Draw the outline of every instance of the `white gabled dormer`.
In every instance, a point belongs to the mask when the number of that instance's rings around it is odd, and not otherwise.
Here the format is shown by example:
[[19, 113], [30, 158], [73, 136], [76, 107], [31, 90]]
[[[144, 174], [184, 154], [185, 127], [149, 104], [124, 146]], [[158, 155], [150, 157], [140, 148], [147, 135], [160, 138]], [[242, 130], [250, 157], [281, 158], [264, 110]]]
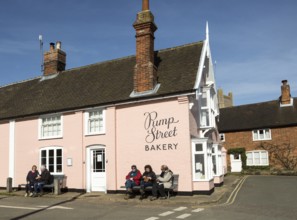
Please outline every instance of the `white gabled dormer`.
[[208, 23], [206, 23], [206, 38], [204, 42], [200, 59], [197, 76], [195, 86], [197, 93], [197, 97], [200, 108], [200, 129], [204, 131], [204, 135], [208, 130], [216, 129], [216, 118], [219, 114], [219, 111], [215, 79], [214, 70], [211, 54], [210, 46], [209, 41], [209, 32]]

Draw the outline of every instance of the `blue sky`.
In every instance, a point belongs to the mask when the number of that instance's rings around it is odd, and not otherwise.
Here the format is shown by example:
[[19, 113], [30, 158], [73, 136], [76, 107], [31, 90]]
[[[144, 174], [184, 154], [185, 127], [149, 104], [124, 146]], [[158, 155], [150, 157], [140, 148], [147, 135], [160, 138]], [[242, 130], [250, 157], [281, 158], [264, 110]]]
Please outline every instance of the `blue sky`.
[[[151, 10], [155, 16], [155, 21], [158, 27], [156, 34], [156, 49], [166, 48], [202, 40], [205, 38], [205, 22], [209, 22], [211, 46], [213, 60], [216, 61], [216, 79], [218, 87], [223, 88], [225, 92], [233, 91], [236, 105], [273, 100], [279, 98], [281, 81], [285, 79], [289, 80], [292, 95], [297, 97], [297, 0], [291, 0], [151, 0]], [[0, 85], [4, 85], [18, 81], [24, 80], [41, 75], [40, 70], [39, 34], [43, 34], [44, 44], [44, 49], [48, 50], [50, 42], [62, 41], [62, 48], [67, 54], [67, 69], [97, 62], [135, 54], [135, 32], [132, 25], [136, 18], [136, 14], [141, 8], [141, 0], [50, 0], [0, 0]]]

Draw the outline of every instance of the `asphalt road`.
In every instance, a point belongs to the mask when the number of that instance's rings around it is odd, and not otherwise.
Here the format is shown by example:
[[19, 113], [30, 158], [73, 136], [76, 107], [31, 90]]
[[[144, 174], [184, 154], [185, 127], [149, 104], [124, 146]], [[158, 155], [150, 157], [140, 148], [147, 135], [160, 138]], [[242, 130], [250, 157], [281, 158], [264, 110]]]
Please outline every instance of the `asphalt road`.
[[204, 207], [195, 207], [174, 205], [164, 206], [153, 202], [135, 203], [119, 202], [115, 203], [109, 202], [100, 202], [100, 198], [64, 200], [55, 198], [36, 198], [10, 197], [0, 196], [0, 219], [8, 219], [12, 220], [23, 219], [67, 219], [96, 219], [113, 220], [117, 219], [130, 220], [169, 220], [178, 219], [195, 220], [199, 219], [234, 220], [248, 219], [259, 220], [283, 220], [292, 219], [297, 220], [297, 177], [265, 176], [251, 176], [239, 183], [238, 187], [234, 190], [230, 197], [229, 196], [220, 204]]

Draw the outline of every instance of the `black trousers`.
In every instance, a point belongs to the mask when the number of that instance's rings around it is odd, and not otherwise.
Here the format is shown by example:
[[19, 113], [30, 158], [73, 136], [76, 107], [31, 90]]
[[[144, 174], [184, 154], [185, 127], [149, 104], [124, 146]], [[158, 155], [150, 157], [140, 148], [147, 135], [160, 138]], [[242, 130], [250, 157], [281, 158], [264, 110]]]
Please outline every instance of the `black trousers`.
[[164, 185], [160, 183], [155, 182], [153, 183], [152, 192], [153, 196], [156, 197], [158, 196], [158, 192], [159, 193], [161, 197], [166, 197], [164, 186]]

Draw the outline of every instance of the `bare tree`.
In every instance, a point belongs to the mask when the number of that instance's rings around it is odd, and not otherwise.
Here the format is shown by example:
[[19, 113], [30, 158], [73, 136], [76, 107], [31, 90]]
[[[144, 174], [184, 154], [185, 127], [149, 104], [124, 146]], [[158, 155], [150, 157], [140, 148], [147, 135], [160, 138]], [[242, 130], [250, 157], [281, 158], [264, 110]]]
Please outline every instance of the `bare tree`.
[[288, 170], [295, 170], [295, 169], [297, 166], [297, 148], [289, 143], [278, 144], [274, 144], [263, 142], [265, 143], [261, 143], [259, 147], [269, 152], [271, 156], [270, 158], [273, 163], [281, 165], [283, 167]]

